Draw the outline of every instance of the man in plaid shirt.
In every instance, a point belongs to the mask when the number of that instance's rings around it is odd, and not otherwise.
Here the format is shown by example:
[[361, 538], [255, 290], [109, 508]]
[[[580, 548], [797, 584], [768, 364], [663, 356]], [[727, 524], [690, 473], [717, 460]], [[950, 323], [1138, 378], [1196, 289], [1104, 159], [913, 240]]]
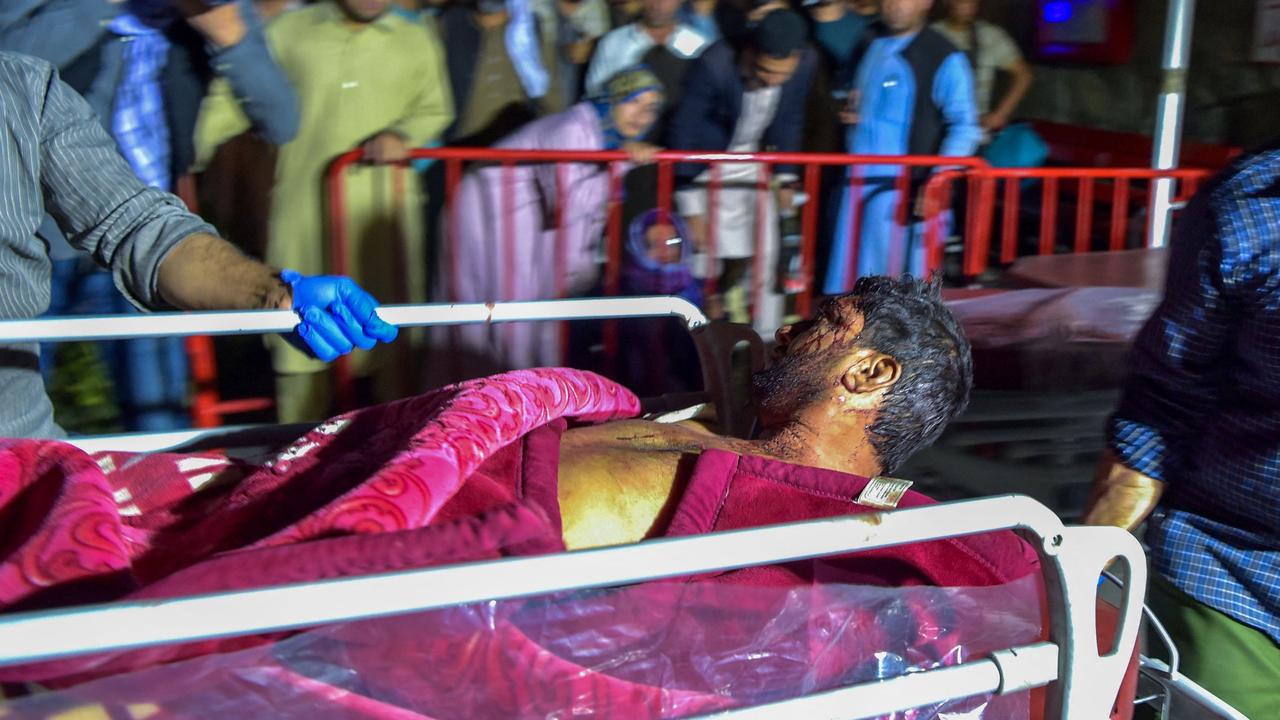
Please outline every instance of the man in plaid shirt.
[[1133, 528], [1147, 520], [1146, 538], [1154, 571], [1150, 602], [1183, 650], [1182, 670], [1250, 718], [1280, 718], [1280, 147], [1280, 142], [1239, 160], [1199, 191], [1182, 214], [1171, 248], [1165, 299], [1137, 338], [1121, 402], [1109, 425], [1109, 451], [1097, 476], [1086, 522]]

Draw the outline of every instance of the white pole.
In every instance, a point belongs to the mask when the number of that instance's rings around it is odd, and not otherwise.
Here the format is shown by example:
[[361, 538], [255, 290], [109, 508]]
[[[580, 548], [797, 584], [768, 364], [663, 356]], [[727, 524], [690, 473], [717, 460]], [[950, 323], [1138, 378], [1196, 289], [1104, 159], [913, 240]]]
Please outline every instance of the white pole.
[[[1186, 78], [1190, 60], [1192, 30], [1194, 22], [1195, 0], [1169, 0], [1162, 66], [1163, 70], [1162, 83], [1158, 103], [1152, 162], [1153, 169], [1161, 170], [1177, 168], [1179, 160], [1182, 129], [1186, 103]], [[1154, 181], [1148, 247], [1163, 247], [1167, 245], [1170, 232], [1174, 179], [1164, 178]]]
[[[90, 341], [151, 337], [283, 333], [290, 332], [298, 323], [297, 314], [288, 310], [269, 311], [233, 311], [93, 316], [0, 321], [0, 343]], [[695, 306], [678, 296], [598, 298], [502, 303], [383, 305], [377, 311], [386, 322], [401, 327], [414, 327], [493, 322], [586, 320], [639, 317], [679, 317], [692, 329], [707, 323], [707, 317]]]

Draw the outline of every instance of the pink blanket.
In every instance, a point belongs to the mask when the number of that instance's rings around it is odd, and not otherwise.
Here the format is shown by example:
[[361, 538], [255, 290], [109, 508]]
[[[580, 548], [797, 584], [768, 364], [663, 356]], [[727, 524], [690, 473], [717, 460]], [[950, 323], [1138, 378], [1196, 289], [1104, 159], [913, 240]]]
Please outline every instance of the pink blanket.
[[[0, 681], [37, 681], [73, 689], [14, 704], [15, 717], [40, 716], [75, 705], [144, 706], [153, 717], [256, 716], [418, 718], [679, 717], [952, 663], [1039, 637], [1034, 556], [1012, 533], [1000, 533], [598, 592], [476, 606], [324, 628], [291, 637], [226, 639], [0, 669]], [[261, 465], [235, 465], [215, 456], [86, 456], [58, 443], [12, 442], [0, 450], [0, 463], [23, 483], [0, 504], [8, 517], [29, 519], [4, 537], [3, 596], [11, 609], [112, 597], [159, 597], [562, 550], [557, 494], [559, 438], [568, 417], [597, 421], [636, 413], [635, 397], [590, 373], [545, 370], [512, 373], [336, 418]], [[871, 511], [853, 502], [868, 479], [719, 451], [703, 452], [674, 508], [666, 535], [681, 535]], [[1026, 697], [995, 700], [990, 717], [1023, 716]], [[985, 706], [985, 698], [946, 709], [948, 713]], [[911, 492], [903, 507], [930, 502]]]
[[[590, 422], [635, 415], [638, 400], [623, 388], [592, 374], [569, 370], [532, 370], [468, 382], [416, 398], [350, 413], [325, 423], [261, 465], [240, 465], [216, 456], [88, 456], [66, 444], [48, 441], [6, 441], [0, 448], [0, 471], [13, 480], [0, 488], [0, 609], [28, 609], [121, 598], [152, 598], [419, 567], [493, 557], [563, 550], [554, 488], [560, 434], [567, 416]], [[0, 670], [0, 680], [80, 681], [86, 677], [261, 641], [248, 637]]]

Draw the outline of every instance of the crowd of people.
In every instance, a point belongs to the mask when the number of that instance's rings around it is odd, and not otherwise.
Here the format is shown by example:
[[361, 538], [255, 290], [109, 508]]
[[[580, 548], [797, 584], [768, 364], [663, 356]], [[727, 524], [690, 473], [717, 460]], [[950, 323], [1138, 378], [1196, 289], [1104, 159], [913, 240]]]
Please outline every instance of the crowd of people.
[[[761, 165], [722, 164], [714, 192], [707, 166], [678, 165], [674, 198], [659, 200], [657, 171], [649, 164], [658, 149], [971, 155], [1008, 121], [1030, 82], [1030, 71], [1006, 32], [977, 18], [978, 0], [828, 0], [741, 2], [729, 0], [330, 0], [308, 3], [265, 0], [27, 0], [0, 8], [0, 49], [45, 58], [89, 101], [138, 178], [152, 187], [172, 191], [180, 177], [207, 167], [229, 141], [251, 135], [275, 157], [264, 243], [228, 236], [272, 266], [311, 275], [335, 272], [328, 248], [325, 172], [336, 156], [362, 147], [365, 161], [345, 179], [345, 204], [349, 255], [341, 267], [376, 297], [401, 301], [538, 299], [598, 291], [610, 177], [601, 165], [470, 167], [447, 211], [442, 165], [416, 164], [392, 200], [387, 165], [405, 161], [412, 148], [438, 146], [627, 151], [623, 226], [643, 242], [628, 245], [627, 262], [657, 272], [664, 281], [638, 290], [684, 294], [705, 304], [709, 312], [771, 333], [783, 323], [785, 300], [778, 278], [779, 216], [793, 213], [799, 198], [796, 168], [773, 167], [765, 209], [758, 206]], [[820, 289], [828, 295], [848, 291], [857, 276], [923, 267], [914, 220], [897, 229], [897, 166], [865, 167], [866, 183], [852, 197], [841, 168], [823, 177]], [[175, 339], [121, 342], [109, 358], [129, 428], [155, 430], [183, 425], [187, 375], [181, 345]], [[52, 313], [132, 311], [111, 282], [48, 221], [40, 230], [54, 257]], [[332, 404], [326, 367], [281, 339], [270, 344], [281, 421], [323, 418]], [[497, 370], [563, 362], [553, 328], [509, 328], [464, 333], [463, 344]], [[390, 362], [376, 353], [358, 353], [353, 366], [373, 400], [395, 395]], [[263, 203], [260, 198], [217, 199], [212, 219], [224, 228]], [[756, 255], [763, 252], [764, 290], [752, 304], [748, 287]], [[234, 195], [252, 195], [251, 171], [221, 187]], [[1007, 70], [1015, 80], [1000, 98], [993, 91], [996, 70]], [[851, 259], [850, 222], [861, 217], [859, 256]], [[698, 290], [710, 274], [719, 291], [706, 297]]]

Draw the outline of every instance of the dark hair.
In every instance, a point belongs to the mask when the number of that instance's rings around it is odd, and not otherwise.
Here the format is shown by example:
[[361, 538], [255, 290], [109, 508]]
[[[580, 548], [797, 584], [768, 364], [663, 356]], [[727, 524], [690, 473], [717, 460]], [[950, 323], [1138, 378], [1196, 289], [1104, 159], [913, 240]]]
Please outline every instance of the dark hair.
[[770, 12], [762, 18], [753, 35], [754, 45], [757, 51], [764, 55], [774, 58], [788, 58], [805, 46], [808, 34], [808, 26], [800, 15], [791, 10], [780, 9]]
[[889, 391], [875, 421], [868, 429], [883, 472], [891, 473], [917, 451], [933, 443], [951, 419], [961, 413], [967, 404], [972, 381], [972, 362], [970, 346], [959, 323], [942, 301], [940, 278], [924, 281], [905, 275], [898, 279], [881, 276], [859, 278], [850, 296], [863, 319], [863, 327], [856, 342], [857, 346], [886, 354], [898, 360], [903, 374]]

